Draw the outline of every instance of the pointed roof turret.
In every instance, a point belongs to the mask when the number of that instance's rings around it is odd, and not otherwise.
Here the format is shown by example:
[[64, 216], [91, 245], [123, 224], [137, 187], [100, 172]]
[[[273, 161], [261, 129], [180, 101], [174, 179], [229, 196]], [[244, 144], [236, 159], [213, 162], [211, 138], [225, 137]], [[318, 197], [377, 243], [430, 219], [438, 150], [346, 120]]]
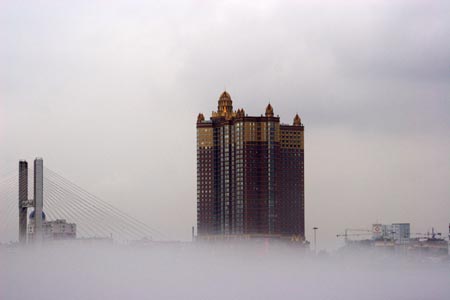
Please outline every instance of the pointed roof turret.
[[224, 91], [220, 96], [218, 103], [218, 111], [219, 115], [224, 115], [224, 117], [227, 113], [229, 114], [233, 112], [233, 109], [232, 102], [230, 94], [226, 91]]
[[219, 101], [222, 100], [231, 100], [231, 97], [229, 93], [225, 90], [221, 95], [219, 99]]
[[274, 115], [273, 109], [270, 103], [269, 103], [266, 108], [265, 115], [267, 117], [273, 117]]
[[296, 114], [294, 118], [293, 125], [296, 126], [300, 126], [301, 124], [301, 120], [298, 114]]
[[197, 118], [197, 123], [200, 123], [204, 121], [205, 119], [204, 115], [201, 113], [200, 112]]

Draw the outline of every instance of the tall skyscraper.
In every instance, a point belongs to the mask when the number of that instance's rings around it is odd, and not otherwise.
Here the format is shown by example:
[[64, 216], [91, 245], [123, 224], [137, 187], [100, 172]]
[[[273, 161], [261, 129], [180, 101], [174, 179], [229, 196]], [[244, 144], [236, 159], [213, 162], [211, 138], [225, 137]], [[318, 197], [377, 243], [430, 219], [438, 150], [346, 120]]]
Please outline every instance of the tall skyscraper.
[[264, 116], [247, 116], [243, 108], [233, 111], [232, 99], [226, 91], [220, 95], [217, 111], [212, 113], [210, 120], [206, 120], [201, 112], [197, 119], [197, 225], [199, 238], [224, 235], [255, 235], [269, 235], [293, 238], [300, 240], [304, 240], [304, 127], [299, 116], [295, 115], [292, 125], [281, 124], [279, 117], [274, 115], [273, 107], [268, 103]]

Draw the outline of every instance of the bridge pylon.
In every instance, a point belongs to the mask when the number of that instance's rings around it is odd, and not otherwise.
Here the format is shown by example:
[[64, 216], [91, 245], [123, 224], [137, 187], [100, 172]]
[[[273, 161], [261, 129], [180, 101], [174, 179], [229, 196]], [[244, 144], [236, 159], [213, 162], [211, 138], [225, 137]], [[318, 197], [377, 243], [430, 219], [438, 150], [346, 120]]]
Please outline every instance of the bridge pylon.
[[19, 217], [19, 243], [24, 244], [30, 242], [28, 231], [28, 208], [32, 207], [34, 210], [33, 242], [41, 242], [43, 238], [43, 184], [43, 158], [36, 158], [34, 161], [34, 199], [28, 199], [28, 164], [26, 160], [19, 161], [19, 190], [18, 195]]
[[19, 161], [19, 170], [18, 195], [19, 217], [19, 243], [24, 244], [27, 242], [27, 226], [28, 194], [28, 165], [27, 161]]

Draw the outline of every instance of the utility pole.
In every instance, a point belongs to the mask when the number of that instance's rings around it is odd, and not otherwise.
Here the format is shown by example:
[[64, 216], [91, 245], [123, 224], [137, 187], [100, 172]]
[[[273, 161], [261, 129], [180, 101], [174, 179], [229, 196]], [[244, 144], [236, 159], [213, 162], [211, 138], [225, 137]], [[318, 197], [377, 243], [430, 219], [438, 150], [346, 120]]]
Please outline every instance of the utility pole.
[[316, 232], [318, 228], [319, 227], [313, 227], [314, 233], [314, 251], [317, 256], [317, 243], [316, 236]]

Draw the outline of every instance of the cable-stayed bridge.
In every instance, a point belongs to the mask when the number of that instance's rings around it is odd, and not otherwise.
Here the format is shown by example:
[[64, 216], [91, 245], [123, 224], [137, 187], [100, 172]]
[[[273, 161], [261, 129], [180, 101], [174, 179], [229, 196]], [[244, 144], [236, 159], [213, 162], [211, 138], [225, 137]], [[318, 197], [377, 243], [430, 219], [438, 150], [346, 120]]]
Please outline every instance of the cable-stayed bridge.
[[[151, 240], [163, 240], [167, 238], [164, 234], [87, 191], [51, 169], [41, 166], [41, 171], [36, 173], [36, 160], [33, 184], [28, 185], [28, 170], [21, 169], [23, 162], [20, 162], [19, 170], [13, 170], [0, 177], [0, 242], [6, 242], [27, 240], [20, 235], [30, 235], [30, 219], [33, 223], [37, 232], [38, 220], [35, 213], [42, 209], [42, 219], [47, 221], [64, 220], [68, 223], [76, 225], [76, 238], [111, 238], [116, 241], [123, 242], [146, 239]], [[29, 199], [28, 195], [34, 195], [34, 199]], [[43, 187], [40, 195], [39, 186]], [[38, 207], [41, 200], [41, 208]]]

